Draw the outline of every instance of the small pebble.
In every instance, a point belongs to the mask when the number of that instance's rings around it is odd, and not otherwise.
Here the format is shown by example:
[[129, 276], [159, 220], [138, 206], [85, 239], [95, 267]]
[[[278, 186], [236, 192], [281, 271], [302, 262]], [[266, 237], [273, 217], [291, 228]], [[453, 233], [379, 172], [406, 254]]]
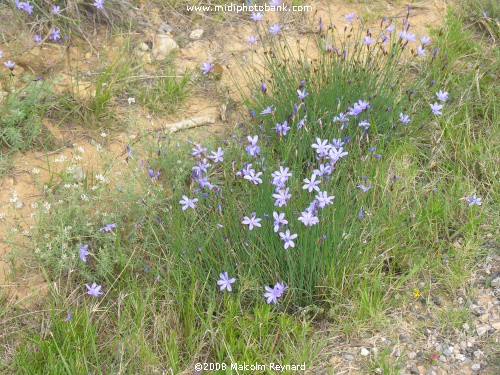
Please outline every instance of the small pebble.
[[361, 348], [360, 354], [363, 356], [368, 356], [370, 354], [369, 350], [368, 350], [365, 348]]
[[350, 354], [346, 354], [345, 353], [344, 358], [349, 361], [353, 361], [354, 360], [354, 356]]
[[480, 370], [481, 366], [479, 363], [475, 363], [477, 364], [473, 364], [471, 367], [472, 372], [473, 371], [477, 371]]

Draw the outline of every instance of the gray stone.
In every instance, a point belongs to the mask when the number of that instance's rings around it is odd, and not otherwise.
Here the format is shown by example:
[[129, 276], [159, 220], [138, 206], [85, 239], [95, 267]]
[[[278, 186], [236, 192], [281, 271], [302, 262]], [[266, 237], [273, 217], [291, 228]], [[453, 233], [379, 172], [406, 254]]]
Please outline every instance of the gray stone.
[[480, 363], [476, 363], [472, 365], [471, 368], [472, 371], [476, 371], [480, 370], [481, 366]]
[[344, 358], [349, 361], [353, 361], [354, 360], [354, 356], [350, 354], [346, 354], [345, 353]]
[[189, 38], [195, 40], [201, 39], [204, 33], [204, 30], [202, 29], [196, 29], [190, 32]]
[[180, 48], [173, 38], [164, 34], [157, 34], [154, 39], [153, 48], [152, 54], [155, 59], [159, 61], [164, 60], [174, 51]]

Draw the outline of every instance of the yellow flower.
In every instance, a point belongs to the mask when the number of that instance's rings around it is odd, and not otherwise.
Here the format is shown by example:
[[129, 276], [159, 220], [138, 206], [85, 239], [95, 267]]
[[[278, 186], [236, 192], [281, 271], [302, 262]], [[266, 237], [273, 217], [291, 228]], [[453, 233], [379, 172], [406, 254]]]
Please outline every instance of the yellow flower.
[[420, 297], [421, 294], [419, 289], [415, 289], [413, 292], [413, 296], [416, 298]]

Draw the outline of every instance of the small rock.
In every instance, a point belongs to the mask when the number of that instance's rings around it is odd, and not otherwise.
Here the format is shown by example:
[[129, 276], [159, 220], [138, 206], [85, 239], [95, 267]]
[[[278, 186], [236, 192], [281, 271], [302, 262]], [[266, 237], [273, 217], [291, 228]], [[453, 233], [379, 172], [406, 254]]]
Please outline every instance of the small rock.
[[145, 52], [149, 50], [149, 47], [147, 43], [143, 42], [142, 42], [139, 47], [141, 51], [144, 51]]
[[345, 353], [344, 358], [349, 361], [353, 361], [354, 360], [354, 356], [350, 354], [346, 354]]
[[496, 330], [500, 330], [500, 320], [494, 322], [490, 322], [492, 327]]
[[408, 358], [412, 360], [415, 359], [417, 354], [414, 352], [409, 352], [407, 356], [408, 356]]
[[470, 326], [466, 323], [465, 322], [462, 326], [462, 328], [466, 331], [468, 331], [470, 328]]
[[476, 333], [477, 331], [478, 336], [482, 336], [483, 335], [492, 329], [492, 327], [488, 325], [481, 325], [476, 328]]
[[361, 348], [360, 354], [363, 356], [365, 356], [365, 357], [369, 355], [370, 354], [369, 350], [368, 350], [365, 348]]
[[443, 352], [443, 355], [447, 357], [451, 356], [454, 349], [453, 347], [448, 347], [450, 348], [446, 348]]
[[490, 281], [490, 286], [493, 288], [500, 288], [500, 277], [496, 277], [496, 278]]
[[436, 306], [440, 307], [442, 304], [440, 300], [437, 296], [432, 296], [432, 300]]
[[413, 374], [418, 375], [420, 374], [419, 370], [416, 366], [412, 366], [410, 369], [410, 373]]
[[477, 364], [473, 364], [471, 367], [471, 370], [474, 371], [476, 371], [480, 370], [481, 366], [480, 363], [475, 363]]
[[488, 314], [484, 314], [479, 317], [479, 321], [483, 322], [481, 323], [485, 323], [489, 322], [490, 318], [490, 315]]
[[153, 49], [152, 54], [155, 59], [159, 61], [165, 60], [169, 54], [176, 50], [180, 48], [173, 38], [164, 34], [157, 34], [154, 39], [154, 45]]
[[200, 39], [203, 35], [204, 34], [204, 30], [202, 29], [196, 29], [192, 31], [191, 32], [189, 36], [190, 39], [196, 40]]
[[408, 342], [409, 341], [408, 337], [404, 334], [400, 334], [399, 337], [400, 340], [404, 342]]
[[486, 313], [485, 309], [481, 306], [474, 306], [472, 309], [473, 314], [477, 316], [480, 316]]

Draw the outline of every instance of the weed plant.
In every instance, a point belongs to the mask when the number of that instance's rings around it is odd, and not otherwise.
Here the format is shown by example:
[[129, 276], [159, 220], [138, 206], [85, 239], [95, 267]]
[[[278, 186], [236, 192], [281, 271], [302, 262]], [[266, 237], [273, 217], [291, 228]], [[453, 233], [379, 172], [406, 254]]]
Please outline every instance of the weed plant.
[[[475, 261], [479, 245], [480, 223], [496, 209], [498, 182], [496, 177], [498, 121], [494, 72], [489, 69], [491, 54], [480, 55], [479, 45], [465, 29], [461, 19], [449, 14], [446, 27], [424, 39], [413, 35], [407, 20], [401, 25], [383, 19], [379, 32], [363, 30], [354, 16], [347, 15], [348, 28], [319, 26], [318, 51], [300, 51], [289, 45], [278, 24], [270, 37], [262, 25], [255, 31], [266, 48], [260, 75], [252, 75], [248, 85], [256, 89], [246, 101], [249, 112], [247, 119], [224, 139], [212, 139], [200, 144], [159, 136], [157, 142], [131, 145], [125, 151], [130, 170], [123, 176], [90, 171], [78, 176], [68, 172], [59, 176], [64, 182], [47, 185], [33, 246], [48, 280], [55, 281], [47, 313], [34, 315], [25, 344], [19, 348], [9, 368], [28, 373], [140, 372], [149, 369], [189, 373], [196, 362], [314, 363], [322, 343], [309, 325], [327, 321], [349, 334], [365, 325], [374, 327], [387, 321], [386, 311], [413, 298], [407, 283], [418, 276], [440, 277], [442, 287], [452, 290]], [[376, 365], [386, 367], [385, 352]]]

